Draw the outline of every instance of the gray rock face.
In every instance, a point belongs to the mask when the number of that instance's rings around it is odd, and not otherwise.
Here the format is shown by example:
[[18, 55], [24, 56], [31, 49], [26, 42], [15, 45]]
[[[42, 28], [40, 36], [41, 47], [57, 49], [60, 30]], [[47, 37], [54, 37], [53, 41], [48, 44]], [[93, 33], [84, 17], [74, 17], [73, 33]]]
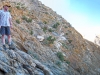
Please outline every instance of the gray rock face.
[[[2, 50], [0, 50], [0, 75], [53, 75], [51, 71], [45, 66], [43, 65], [38, 61], [37, 61], [31, 57], [31, 56], [24, 52], [16, 48], [16, 50], [11, 50], [7, 49], [6, 52], [4, 49], [3, 51], [2, 45], [0, 48], [2, 48]], [[1, 39], [0, 42], [1, 44]]]

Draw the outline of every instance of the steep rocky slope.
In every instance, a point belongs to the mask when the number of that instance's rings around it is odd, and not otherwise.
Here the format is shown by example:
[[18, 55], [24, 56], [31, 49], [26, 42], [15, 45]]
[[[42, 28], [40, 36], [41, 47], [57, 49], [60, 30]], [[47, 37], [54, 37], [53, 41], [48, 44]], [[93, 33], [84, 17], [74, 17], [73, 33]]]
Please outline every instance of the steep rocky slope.
[[[1, 46], [0, 49], [0, 75], [45, 75], [43, 74], [49, 75], [53, 75], [51, 71], [45, 66], [43, 65], [38, 61], [32, 58], [31, 56], [17, 48], [13, 49], [15, 50], [11, 50], [7, 49], [6, 52], [2, 47], [2, 45], [0, 45]], [[16, 43], [12, 42], [13, 45]], [[1, 39], [0, 42], [1, 44]]]
[[[0, 59], [1, 63], [0, 61], [1, 68], [0, 66], [0, 72], [4, 75], [5, 72], [9, 75], [13, 74], [18, 75], [100, 75], [100, 47], [87, 40], [83, 39], [83, 38], [80, 33], [79, 33], [63, 18], [51, 9], [52, 8], [47, 7], [37, 0], [8, 0], [7, 2], [11, 4], [12, 7], [11, 7], [9, 11], [11, 12], [13, 19], [13, 23], [12, 36], [13, 42], [16, 47], [16, 49], [15, 50], [11, 50], [3, 51], [5, 50], [1, 49], [1, 54], [4, 59]], [[16, 59], [15, 66], [11, 64], [10, 60], [15, 61]], [[3, 1], [7, 1], [5, 0], [1, 0], [0, 7], [2, 7]], [[28, 64], [24, 64], [25, 61]], [[6, 67], [2, 66], [5, 65], [6, 65]], [[11, 72], [10, 73], [10, 74], [7, 73]], [[20, 69], [18, 68], [21, 67]]]

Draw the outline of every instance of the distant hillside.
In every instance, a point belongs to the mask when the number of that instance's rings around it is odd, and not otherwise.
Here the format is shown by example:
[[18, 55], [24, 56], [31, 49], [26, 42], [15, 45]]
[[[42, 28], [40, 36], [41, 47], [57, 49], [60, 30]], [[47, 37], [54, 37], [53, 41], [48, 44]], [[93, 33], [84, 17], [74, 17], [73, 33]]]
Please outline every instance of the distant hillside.
[[[13, 45], [17, 47], [16, 48], [15, 50], [11, 50], [5, 51], [2, 49], [2, 45], [0, 44], [1, 49], [0, 50], [0, 57], [1, 55], [0, 62], [0, 74], [3, 75], [7, 74], [8, 75], [100, 75], [100, 47], [87, 40], [83, 39], [82, 35], [74, 29], [69, 22], [66, 21], [63, 17], [59, 15], [50, 8], [41, 3], [40, 1], [36, 0], [7, 0], [8, 3], [10, 3], [12, 7], [11, 7], [9, 11], [10, 11], [13, 18], [13, 28], [11, 32], [12, 32]], [[1, 0], [0, 5], [1, 8], [2, 6], [4, 1], [6, 2], [6, 0], [5, 0]], [[1, 43], [1, 39], [0, 41]]]

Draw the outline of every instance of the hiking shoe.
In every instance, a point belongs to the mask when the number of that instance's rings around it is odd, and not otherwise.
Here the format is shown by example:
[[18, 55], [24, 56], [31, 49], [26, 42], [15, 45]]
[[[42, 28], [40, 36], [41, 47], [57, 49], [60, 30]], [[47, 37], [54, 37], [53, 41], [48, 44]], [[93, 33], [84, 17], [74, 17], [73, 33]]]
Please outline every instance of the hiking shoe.
[[6, 46], [4, 45], [3, 44], [3, 49], [6, 50], [7, 50]]
[[9, 45], [9, 49], [13, 49], [14, 51], [15, 47], [13, 45]]

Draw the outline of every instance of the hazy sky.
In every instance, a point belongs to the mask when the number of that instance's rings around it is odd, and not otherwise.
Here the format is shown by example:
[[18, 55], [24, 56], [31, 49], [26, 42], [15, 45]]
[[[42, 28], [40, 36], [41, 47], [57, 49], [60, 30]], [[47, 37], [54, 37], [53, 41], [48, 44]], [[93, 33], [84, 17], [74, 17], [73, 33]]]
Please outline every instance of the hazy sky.
[[83, 37], [91, 41], [93, 41], [93, 40], [95, 36], [96, 35], [100, 34], [99, 30], [100, 32], [100, 0], [40, 0], [41, 2], [47, 6], [48, 6], [58, 13], [59, 15], [63, 15], [61, 16], [63, 17], [72, 24], [73, 27], [83, 35]]

